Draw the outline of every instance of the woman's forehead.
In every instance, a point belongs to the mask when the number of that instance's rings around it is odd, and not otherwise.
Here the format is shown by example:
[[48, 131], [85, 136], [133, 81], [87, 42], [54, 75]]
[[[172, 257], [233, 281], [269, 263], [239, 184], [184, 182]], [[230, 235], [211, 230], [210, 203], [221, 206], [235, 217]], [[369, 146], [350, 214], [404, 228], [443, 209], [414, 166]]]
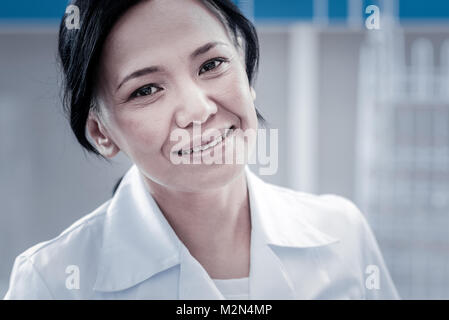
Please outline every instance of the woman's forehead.
[[220, 20], [199, 0], [150, 0], [145, 1], [130, 9], [117, 23], [111, 31], [104, 45], [102, 64], [108, 65], [106, 70], [126, 68], [126, 65], [133, 64], [133, 60], [138, 60], [144, 57], [152, 57], [152, 60], [159, 60], [170, 54], [176, 53], [181, 58], [198, 47], [212, 41], [217, 41], [232, 44], [226, 29]]
[[111, 31], [105, 44], [110, 49], [119, 49], [148, 50], [153, 47], [156, 52], [161, 47], [172, 47], [181, 42], [185, 44], [189, 42], [196, 43], [204, 41], [230, 41], [225, 28], [219, 19], [211, 12], [198, 0], [152, 0], [145, 1], [132, 8], [120, 19]]

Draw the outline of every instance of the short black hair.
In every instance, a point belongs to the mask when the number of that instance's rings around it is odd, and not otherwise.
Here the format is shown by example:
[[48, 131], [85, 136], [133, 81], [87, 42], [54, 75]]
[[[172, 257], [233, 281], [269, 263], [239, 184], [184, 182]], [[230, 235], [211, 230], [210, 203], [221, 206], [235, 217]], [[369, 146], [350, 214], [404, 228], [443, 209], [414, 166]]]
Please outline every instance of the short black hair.
[[[104, 158], [88, 140], [86, 134], [86, 123], [90, 109], [97, 110], [95, 92], [97, 75], [100, 57], [104, 43], [114, 24], [132, 7], [145, 0], [71, 0], [70, 4], [78, 6], [80, 12], [79, 29], [67, 29], [65, 23], [66, 15], [62, 18], [59, 29], [58, 53], [63, 75], [62, 98], [64, 111], [70, 123], [72, 129], [78, 141], [87, 151]], [[240, 36], [243, 41], [245, 55], [246, 71], [250, 85], [253, 85], [259, 65], [259, 44], [257, 32], [253, 24], [244, 16], [236, 5], [230, 0], [200, 0], [222, 21], [235, 40]], [[266, 121], [256, 108], [257, 117], [262, 124], [266, 126]]]

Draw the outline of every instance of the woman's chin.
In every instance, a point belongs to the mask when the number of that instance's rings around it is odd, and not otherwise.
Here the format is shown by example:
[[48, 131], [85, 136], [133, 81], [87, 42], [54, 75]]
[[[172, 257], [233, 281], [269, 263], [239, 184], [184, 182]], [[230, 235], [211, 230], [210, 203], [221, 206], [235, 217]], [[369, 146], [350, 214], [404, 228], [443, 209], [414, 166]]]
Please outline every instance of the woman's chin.
[[223, 187], [230, 183], [241, 174], [243, 173], [245, 164], [214, 164], [210, 165], [202, 164], [197, 164], [193, 165], [186, 165], [191, 167], [191, 170], [184, 168], [182, 174], [178, 175], [178, 178], [176, 182], [179, 188], [185, 191], [205, 191]]

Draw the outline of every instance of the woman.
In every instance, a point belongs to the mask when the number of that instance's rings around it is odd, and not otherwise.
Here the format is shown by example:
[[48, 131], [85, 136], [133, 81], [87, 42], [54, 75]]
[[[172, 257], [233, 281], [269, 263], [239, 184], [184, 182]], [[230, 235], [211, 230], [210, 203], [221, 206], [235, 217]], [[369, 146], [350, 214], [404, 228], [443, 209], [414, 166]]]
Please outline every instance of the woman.
[[[264, 121], [254, 107], [255, 94], [253, 83], [258, 64], [258, 42], [255, 29], [229, 0], [185, 0], [109, 1], [77, 0], [73, 3], [81, 10], [80, 29], [67, 29], [62, 21], [60, 30], [59, 51], [65, 77], [66, 107], [74, 133], [83, 147], [105, 158], [112, 158], [122, 150], [134, 163], [121, 182], [113, 198], [51, 240], [32, 247], [16, 258], [6, 299], [14, 299], [283, 299], [398, 298], [397, 294], [370, 229], [362, 215], [351, 202], [336, 196], [317, 196], [293, 191], [266, 183], [252, 173], [246, 164], [255, 144], [254, 135], [245, 135], [258, 129], [258, 119]], [[186, 134], [188, 139], [181, 142], [173, 138], [175, 132]], [[215, 162], [202, 161], [214, 154]], [[221, 162], [230, 153], [232, 162]], [[235, 160], [244, 153], [244, 162]], [[87, 140], [87, 130], [94, 144]]]

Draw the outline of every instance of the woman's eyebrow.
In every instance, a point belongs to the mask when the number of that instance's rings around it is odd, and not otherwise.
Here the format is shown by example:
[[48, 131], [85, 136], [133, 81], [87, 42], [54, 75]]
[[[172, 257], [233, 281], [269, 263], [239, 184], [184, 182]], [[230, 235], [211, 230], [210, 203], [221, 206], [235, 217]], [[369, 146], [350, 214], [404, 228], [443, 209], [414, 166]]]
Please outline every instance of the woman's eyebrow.
[[227, 44], [223, 42], [217, 41], [213, 41], [215, 42], [210, 42], [200, 47], [193, 51], [193, 52], [190, 56], [190, 57], [192, 60], [198, 56], [203, 54], [207, 52], [211, 49], [219, 45], [222, 45], [227, 46]]
[[[135, 71], [128, 75], [121, 81], [116, 90], [116, 91], [119, 90], [122, 85], [126, 82], [134, 78], [142, 77], [142, 76], [161, 71], [163, 70], [163, 68], [156, 66], [152, 66], [150, 67], [146, 67]], [[203, 54], [204, 54], [213, 48], [219, 45], [222, 45], [227, 46], [227, 44], [223, 42], [218, 41], [214, 41], [205, 44], [198, 48], [193, 51], [190, 55], [190, 59], [192, 60], [197, 57]]]

